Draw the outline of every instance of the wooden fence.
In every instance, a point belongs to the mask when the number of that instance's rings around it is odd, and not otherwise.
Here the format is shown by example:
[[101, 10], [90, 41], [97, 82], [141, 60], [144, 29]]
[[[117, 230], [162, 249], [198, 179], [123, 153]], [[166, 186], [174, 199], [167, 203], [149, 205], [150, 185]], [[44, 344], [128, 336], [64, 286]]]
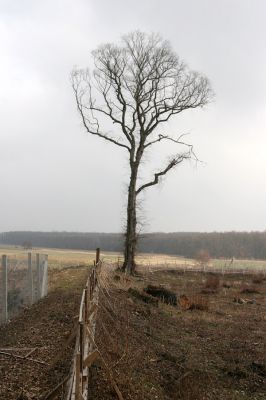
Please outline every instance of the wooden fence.
[[86, 399], [88, 394], [89, 370], [93, 362], [100, 356], [95, 346], [95, 340], [94, 340], [96, 325], [96, 316], [98, 305], [99, 290], [97, 277], [100, 267], [100, 252], [97, 248], [96, 260], [89, 276], [85, 287], [83, 291], [80, 306], [77, 337], [71, 375], [68, 384], [69, 387], [67, 391], [66, 398], [68, 400], [79, 400]]
[[113, 377], [112, 373], [108, 367], [103, 357], [100, 353], [95, 342], [96, 323], [97, 311], [99, 304], [99, 295], [100, 289], [99, 276], [102, 264], [100, 260], [100, 249], [96, 249], [96, 260], [91, 270], [84, 289], [83, 289], [80, 306], [78, 324], [77, 330], [74, 331], [76, 338], [74, 354], [69, 374], [49, 393], [41, 400], [52, 400], [56, 398], [58, 394], [63, 394], [64, 400], [87, 400], [89, 393], [89, 385], [92, 365], [98, 358], [102, 365], [105, 369], [111, 384], [119, 400], [124, 400], [122, 395]]

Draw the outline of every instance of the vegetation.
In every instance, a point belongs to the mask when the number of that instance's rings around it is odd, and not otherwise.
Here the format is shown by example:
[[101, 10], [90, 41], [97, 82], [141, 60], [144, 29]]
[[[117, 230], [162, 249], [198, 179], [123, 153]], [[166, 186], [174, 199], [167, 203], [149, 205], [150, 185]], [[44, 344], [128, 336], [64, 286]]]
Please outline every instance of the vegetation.
[[[122, 43], [118, 45], [108, 43], [97, 48], [92, 54], [94, 65], [93, 71], [75, 69], [72, 73], [72, 84], [78, 109], [84, 126], [88, 133], [97, 136], [127, 152], [129, 172], [126, 227], [125, 232], [123, 269], [131, 273], [135, 268], [135, 256], [138, 237], [137, 232], [137, 225], [138, 221], [137, 209], [139, 198], [146, 189], [158, 184], [159, 180], [184, 161], [195, 157], [192, 146], [184, 141], [184, 135], [173, 134], [165, 125], [174, 117], [185, 111], [203, 107], [209, 102], [211, 95], [210, 85], [206, 77], [188, 69], [175, 53], [168, 42], [162, 40], [159, 35], [142, 33], [137, 31], [122, 37]], [[160, 165], [157, 171], [152, 173], [152, 178], [142, 182], [139, 177], [143, 172], [142, 163], [147, 153], [154, 147], [170, 141], [175, 149], [174, 154], [170, 155], [164, 165]], [[162, 127], [167, 132], [162, 133]]]
[[206, 250], [200, 250], [196, 255], [195, 259], [200, 265], [205, 266], [210, 262], [210, 256], [208, 251]]
[[[266, 232], [228, 232], [220, 233], [216, 232], [210, 233], [181, 233], [154, 233], [143, 235], [139, 241], [139, 251], [145, 253], [158, 253], [183, 256], [189, 258], [195, 258], [196, 254], [202, 249], [206, 249], [209, 253], [211, 258], [223, 258], [232, 259], [232, 257], [239, 259], [257, 259], [266, 260]], [[32, 246], [37, 247], [89, 250], [93, 251], [98, 247], [105, 251], [121, 252], [123, 249], [123, 235], [115, 233], [86, 233], [64, 232], [7, 232], [0, 234], [0, 243], [7, 245], [16, 245], [20, 246], [25, 242], [31, 242]]]
[[[122, 287], [123, 273], [120, 280], [113, 279], [108, 268], [109, 273], [104, 282], [105, 290], [101, 292], [96, 332], [97, 345], [107, 364], [125, 400], [154, 400], [260, 400], [265, 399], [266, 355], [264, 349], [266, 304], [265, 300], [266, 282], [259, 284], [259, 293], [241, 293], [244, 285], [250, 286], [254, 277], [250, 275], [227, 274], [226, 278], [229, 288], [223, 286], [224, 278], [222, 274], [215, 275], [216, 281], [221, 281], [220, 287], [212, 293], [201, 293], [206, 285], [206, 273], [175, 271], [160, 271], [133, 276]], [[95, 365], [93, 378], [90, 383], [91, 398], [105, 400], [113, 398], [113, 392], [110, 381], [101, 365]], [[148, 285], [167, 288], [177, 296], [177, 304], [168, 305], [164, 296], [154, 303], [144, 293]], [[113, 277], [119, 273], [114, 270]]]

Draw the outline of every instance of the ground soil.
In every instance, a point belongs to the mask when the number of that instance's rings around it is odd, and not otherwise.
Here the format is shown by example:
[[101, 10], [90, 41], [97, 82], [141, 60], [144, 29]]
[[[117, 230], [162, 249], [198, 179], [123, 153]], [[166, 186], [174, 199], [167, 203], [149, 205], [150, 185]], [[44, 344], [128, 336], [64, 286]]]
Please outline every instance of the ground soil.
[[[5, 351], [15, 355], [24, 356], [32, 349], [37, 349], [26, 359], [20, 359], [0, 354], [0, 400], [32, 400], [43, 399], [69, 372], [70, 363], [73, 355], [73, 348], [75, 339], [71, 340], [77, 325], [77, 318], [82, 290], [88, 275], [88, 267], [66, 269], [59, 271], [53, 271], [50, 275], [50, 290], [49, 295], [29, 308], [25, 308], [20, 314], [5, 325], [0, 326], [0, 346], [2, 350], [8, 348], [14, 349]], [[31, 357], [34, 361], [29, 361]], [[44, 364], [35, 361], [40, 361]]]
[[[89, 399], [111, 400], [117, 398], [112, 385], [112, 379], [116, 382], [125, 400], [149, 400], [154, 399], [163, 400], [206, 400], [261, 400], [266, 398], [266, 280], [253, 284], [254, 277], [249, 275], [218, 275], [218, 289], [211, 287], [217, 285], [217, 280], [202, 273], [183, 273], [176, 271], [159, 271], [140, 275], [133, 278], [124, 278], [116, 272], [113, 276], [112, 282], [105, 283], [100, 295], [100, 306], [97, 318], [96, 341], [102, 357], [93, 369]], [[182, 310], [179, 304], [175, 306], [164, 304], [160, 300], [159, 304], [146, 302], [145, 297], [136, 295], [136, 290], [140, 293], [148, 284], [161, 285], [174, 292], [178, 297], [183, 294], [204, 306], [207, 310]], [[205, 285], [208, 278], [210, 285]]]
[[[203, 273], [174, 271], [169, 270], [143, 273], [131, 278], [116, 272], [105, 271], [101, 278], [100, 300], [97, 318], [96, 341], [101, 357], [92, 368], [88, 400], [110, 400], [118, 398], [113, 388], [115, 381], [125, 400], [252, 400], [266, 400], [266, 281], [259, 279], [254, 283], [254, 276], [240, 274], [218, 275], [218, 289], [216, 280]], [[13, 358], [0, 354], [0, 400], [43, 400], [50, 391], [68, 375], [73, 352], [74, 340], [69, 340], [75, 332], [82, 289], [88, 274], [87, 268], [70, 268], [60, 271], [54, 271], [50, 276], [51, 291], [47, 297], [24, 311], [10, 322], [0, 327], [0, 348], [16, 348], [15, 354], [24, 356], [30, 351], [24, 348], [37, 349], [28, 357], [35, 360]], [[143, 289], [149, 285], [161, 285], [174, 293], [178, 299], [183, 295], [205, 310], [194, 309], [190, 310], [182, 309], [178, 300], [177, 305], [166, 304], [161, 301], [149, 301]], [[58, 399], [63, 398], [59, 392]]]

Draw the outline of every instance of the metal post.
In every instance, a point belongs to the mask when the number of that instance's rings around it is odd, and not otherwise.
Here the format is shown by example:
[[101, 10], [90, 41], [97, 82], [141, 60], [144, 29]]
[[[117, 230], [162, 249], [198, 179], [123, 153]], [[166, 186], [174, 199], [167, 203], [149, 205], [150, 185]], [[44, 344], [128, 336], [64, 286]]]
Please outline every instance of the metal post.
[[34, 300], [33, 280], [32, 265], [32, 254], [30, 251], [28, 254], [28, 274], [29, 292], [29, 300], [31, 305], [33, 304]]
[[40, 255], [38, 252], [36, 255], [36, 260], [37, 276], [37, 299], [38, 301], [41, 297], [41, 270], [40, 259]]
[[8, 319], [8, 280], [7, 261], [7, 257], [8, 256], [4, 255], [2, 257], [2, 269], [3, 287], [3, 300], [2, 298], [3, 306], [3, 315], [4, 321], [5, 323]]
[[43, 295], [46, 296], [48, 292], [48, 255], [45, 255], [44, 265], [43, 276], [43, 285], [44, 291]]

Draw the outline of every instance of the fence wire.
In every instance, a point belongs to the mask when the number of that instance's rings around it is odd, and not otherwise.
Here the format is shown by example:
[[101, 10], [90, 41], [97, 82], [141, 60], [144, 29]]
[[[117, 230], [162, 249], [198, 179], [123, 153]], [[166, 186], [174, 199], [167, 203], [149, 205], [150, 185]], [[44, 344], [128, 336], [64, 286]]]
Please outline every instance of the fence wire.
[[29, 254], [4, 256], [1, 257], [0, 272], [0, 323], [5, 322], [17, 314], [25, 308], [31, 305], [47, 294], [48, 286], [48, 260], [47, 255], [28, 253]]

